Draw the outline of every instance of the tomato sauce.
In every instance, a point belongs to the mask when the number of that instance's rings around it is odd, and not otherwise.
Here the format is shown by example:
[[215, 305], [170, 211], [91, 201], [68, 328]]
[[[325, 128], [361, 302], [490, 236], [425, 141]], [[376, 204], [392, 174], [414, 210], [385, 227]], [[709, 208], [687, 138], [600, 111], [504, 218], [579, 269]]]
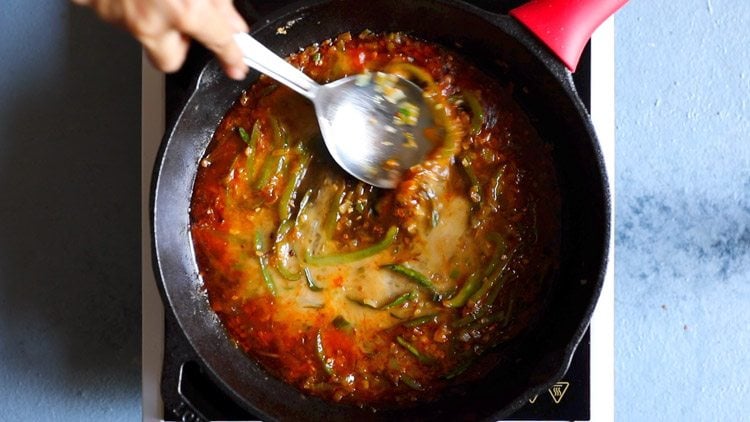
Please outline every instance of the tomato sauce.
[[437, 145], [424, 162], [410, 169], [396, 190], [381, 190], [353, 179], [337, 167], [323, 147], [312, 107], [304, 98], [264, 76], [246, 90], [223, 119], [200, 164], [191, 201], [191, 232], [200, 273], [212, 306], [236, 344], [273, 374], [303, 391], [328, 400], [371, 406], [434, 399], [448, 386], [478, 375], [472, 364], [489, 350], [522, 334], [541, 309], [559, 258], [560, 202], [549, 145], [543, 143], [526, 116], [512, 98], [512, 87], [501, 85], [449, 50], [398, 33], [378, 34], [367, 32], [354, 36], [347, 33], [307, 48], [288, 59], [320, 84], [358, 73], [383, 71], [403, 75], [423, 87], [438, 126], [426, 134]]

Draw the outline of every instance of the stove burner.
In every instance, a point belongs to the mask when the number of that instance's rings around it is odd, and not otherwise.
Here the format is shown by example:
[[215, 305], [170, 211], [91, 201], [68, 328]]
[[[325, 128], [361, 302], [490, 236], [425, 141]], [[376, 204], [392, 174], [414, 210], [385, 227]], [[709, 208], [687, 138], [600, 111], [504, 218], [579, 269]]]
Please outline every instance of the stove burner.
[[[200, 422], [213, 420], [236, 421], [260, 420], [225, 393], [203, 369], [200, 359], [190, 345], [171, 312], [167, 310], [165, 314], [165, 344], [161, 386], [161, 392], [164, 405], [164, 421]], [[590, 394], [590, 332], [587, 331], [573, 356], [569, 370], [562, 379], [546, 391], [531, 399], [529, 403], [506, 420], [510, 421], [589, 420], [591, 411]], [[166, 76], [166, 127], [172, 126], [177, 114], [187, 100], [189, 91], [195, 79], [210, 56], [202, 47], [193, 46], [184, 66], [179, 72]], [[287, 0], [254, 0], [251, 5], [248, 1], [235, 1], [237, 8], [250, 22], [258, 21], [260, 17], [276, 9], [295, 2]], [[586, 107], [590, 109], [590, 69], [591, 65], [590, 48], [586, 48], [574, 77], [575, 85]], [[475, 0], [467, 2], [492, 12], [503, 13], [523, 3], [523, 0]]]

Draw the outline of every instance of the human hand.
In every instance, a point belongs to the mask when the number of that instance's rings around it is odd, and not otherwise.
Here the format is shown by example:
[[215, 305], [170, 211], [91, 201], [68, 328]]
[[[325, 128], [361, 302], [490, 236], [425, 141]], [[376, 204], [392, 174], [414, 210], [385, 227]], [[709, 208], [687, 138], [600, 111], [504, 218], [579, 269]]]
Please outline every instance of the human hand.
[[242, 59], [242, 55], [233, 38], [233, 33], [249, 31], [248, 25], [234, 7], [231, 0], [71, 0], [75, 3], [93, 8], [103, 20], [124, 27], [143, 45], [150, 60], [158, 69], [167, 72], [177, 71], [182, 65], [188, 52], [191, 37], [215, 53], [228, 77], [240, 80], [246, 76], [248, 69]]

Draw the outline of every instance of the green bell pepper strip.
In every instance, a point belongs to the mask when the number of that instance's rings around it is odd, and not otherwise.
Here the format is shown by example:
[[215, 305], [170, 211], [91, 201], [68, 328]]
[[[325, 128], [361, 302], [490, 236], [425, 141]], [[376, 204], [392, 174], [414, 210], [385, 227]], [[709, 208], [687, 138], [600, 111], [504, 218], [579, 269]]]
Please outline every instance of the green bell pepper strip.
[[477, 204], [481, 203], [482, 199], [482, 193], [481, 184], [473, 169], [472, 164], [472, 160], [468, 157], [464, 156], [459, 160], [465, 173], [470, 181], [469, 197], [472, 202], [472, 208], [475, 209]]
[[471, 119], [471, 132], [475, 135], [481, 131], [484, 121], [484, 110], [477, 96], [473, 92], [467, 91], [462, 91], [462, 97], [465, 102], [468, 106], [472, 114]]
[[277, 293], [275, 283], [269, 269], [268, 262], [268, 257], [262, 254], [259, 259], [261, 269], [261, 273], [265, 284], [272, 296], [276, 297]]
[[443, 301], [443, 305], [452, 308], [458, 308], [464, 306], [472, 295], [481, 287], [483, 276], [479, 271], [471, 274], [454, 296], [447, 300]]
[[374, 301], [369, 301], [366, 299], [357, 299], [350, 297], [346, 299], [360, 306], [375, 310], [383, 310], [399, 306], [407, 302], [408, 301], [413, 300], [416, 296], [416, 292], [408, 292], [401, 295], [389, 303], [382, 305], [373, 304]]
[[485, 276], [488, 276], [493, 273], [500, 263], [501, 259], [503, 255], [507, 250], [507, 246], [504, 240], [500, 234], [496, 232], [492, 232], [488, 234], [488, 238], [494, 245], [494, 251], [489, 264], [485, 272]]
[[321, 291], [324, 289], [319, 286], [318, 286], [316, 281], [312, 275], [310, 269], [306, 266], [303, 271], [307, 285], [309, 289], [315, 292]]
[[381, 266], [381, 267], [392, 271], [405, 276], [420, 285], [426, 288], [433, 293], [439, 296], [441, 294], [436, 287], [427, 276], [415, 270], [404, 265], [394, 263]]
[[331, 203], [327, 214], [323, 223], [323, 231], [326, 239], [330, 239], [333, 237], [339, 217], [339, 208], [345, 197], [346, 193], [346, 186], [344, 185], [337, 190]]
[[276, 148], [284, 148], [288, 147], [288, 137], [286, 132], [283, 126], [277, 118], [271, 118], [271, 122], [274, 144]]
[[314, 256], [307, 250], [305, 260], [309, 265], [320, 266], [347, 264], [373, 256], [383, 251], [392, 245], [396, 239], [399, 231], [398, 227], [392, 225], [388, 230], [383, 239], [376, 243], [368, 247], [355, 251]]
[[322, 332], [318, 329], [316, 336], [315, 342], [315, 347], [316, 353], [321, 363], [326, 374], [330, 375], [334, 375], [334, 368], [333, 366], [334, 362], [326, 356], [324, 348], [322, 336]]
[[261, 190], [265, 188], [271, 180], [274, 175], [282, 172], [285, 168], [287, 159], [285, 151], [277, 151], [279, 150], [271, 152], [271, 155], [279, 154], [277, 157], [268, 157], [261, 168], [260, 175], [255, 184], [256, 189]]
[[449, 380], [455, 378], [465, 372], [471, 365], [474, 362], [475, 358], [472, 357], [465, 359], [461, 362], [450, 372], [443, 376], [444, 379]]
[[420, 351], [413, 345], [400, 336], [397, 336], [396, 339], [397, 343], [403, 347], [418, 359], [420, 363], [427, 364], [434, 362], [433, 358], [424, 354]]
[[405, 374], [401, 374], [399, 377], [399, 380], [409, 387], [415, 390], [419, 391], [423, 391], [424, 387], [418, 381], [411, 377]]
[[265, 242], [263, 238], [263, 234], [260, 230], [255, 233], [255, 249], [258, 255], [262, 278], [271, 295], [275, 297], [277, 293], [275, 283], [268, 267], [268, 258], [265, 254]]
[[367, 308], [374, 310], [380, 310], [381, 308], [380, 306], [373, 304], [367, 302], [366, 300], [358, 299], [347, 296], [346, 299], [353, 303], [362, 307]]
[[248, 179], [252, 182], [254, 174], [254, 167], [256, 156], [257, 145], [261, 134], [260, 124], [260, 120], [256, 120], [249, 135], [245, 129], [241, 127], [237, 128], [241, 138], [247, 145], [248, 151], [246, 155], [246, 171]]
[[475, 303], [479, 303], [485, 296], [493, 301], [486, 300], [484, 304], [484, 307], [491, 305], [504, 281], [504, 273], [513, 257], [514, 253], [513, 251], [501, 265], [497, 265], [493, 270], [493, 272], [485, 277], [485, 281], [481, 288], [475, 292], [470, 299]]
[[437, 322], [438, 314], [430, 314], [411, 319], [406, 321], [400, 324], [406, 327], [411, 328], [426, 324], [426, 323]]
[[391, 302], [383, 306], [382, 309], [387, 309], [400, 306], [409, 301], [413, 300], [416, 296], [415, 292], [410, 291], [398, 297]]
[[290, 220], [283, 220], [278, 227], [276, 232], [275, 243], [281, 243], [286, 236], [292, 229], [294, 227], [294, 223]]
[[281, 221], [284, 221], [290, 218], [297, 190], [299, 187], [307, 171], [311, 157], [301, 157], [301, 159], [295, 167], [279, 199], [279, 216]]
[[296, 272], [288, 268], [283, 264], [281, 259], [278, 259], [275, 267], [280, 274], [286, 279], [292, 281], [297, 281], [302, 277], [303, 273], [302, 271]]

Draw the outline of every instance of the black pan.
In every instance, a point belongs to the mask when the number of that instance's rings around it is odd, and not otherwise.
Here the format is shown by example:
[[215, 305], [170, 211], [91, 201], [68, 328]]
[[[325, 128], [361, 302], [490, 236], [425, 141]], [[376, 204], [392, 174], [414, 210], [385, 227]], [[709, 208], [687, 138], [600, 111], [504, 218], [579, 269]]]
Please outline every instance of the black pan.
[[[610, 201], [602, 155], [590, 119], [574, 88], [570, 72], [547, 48], [513, 18], [491, 14], [460, 2], [416, 0], [327, 0], [305, 2], [278, 12], [253, 28], [253, 36], [281, 55], [288, 55], [303, 47], [347, 31], [401, 31], [454, 50], [501, 82], [513, 82], [516, 99], [533, 121], [542, 138], [552, 146], [562, 201], [561, 266], [549, 304], [535, 329], [503, 350], [511, 355], [480, 381], [449, 391], [441, 400], [408, 408], [373, 410], [334, 404], [302, 394], [299, 390], [269, 375], [257, 363], [232, 344], [208, 302], [199, 277], [189, 231], [189, 206], [198, 163], [226, 111], [258, 74], [252, 74], [241, 84], [225, 78], [215, 60], [204, 68], [189, 99], [162, 143], [156, 165], [152, 192], [154, 265], [167, 312], [172, 312], [209, 375], [227, 394], [249, 411], [266, 421], [281, 420], [295, 421], [314, 420], [341, 421], [390, 420], [497, 420], [517, 409], [563, 376], [575, 349], [587, 327], [603, 282], [610, 231]], [[292, 21], [285, 35], [278, 35], [276, 29]]]

